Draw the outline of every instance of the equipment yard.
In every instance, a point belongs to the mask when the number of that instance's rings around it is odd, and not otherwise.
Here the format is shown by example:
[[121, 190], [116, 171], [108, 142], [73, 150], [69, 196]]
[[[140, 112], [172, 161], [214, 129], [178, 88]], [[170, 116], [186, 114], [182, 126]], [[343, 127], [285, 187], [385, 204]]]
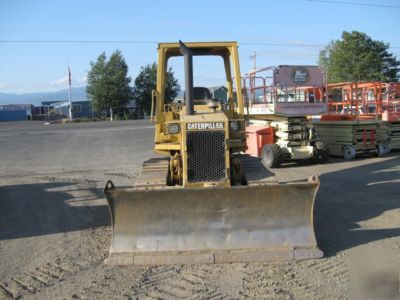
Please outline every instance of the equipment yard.
[[270, 181], [291, 181], [303, 179], [317, 173], [321, 182], [315, 205], [315, 230], [319, 248], [324, 252], [325, 258], [294, 261], [276, 261], [249, 263], [149, 266], [113, 266], [104, 264], [111, 242], [111, 220], [103, 190], [108, 180], [112, 180], [115, 185], [129, 187], [133, 185], [144, 161], [154, 156], [154, 126], [148, 121], [101, 122], [45, 125], [41, 122], [4, 123], [0, 125], [1, 156], [0, 185], [0, 299], [16, 298], [29, 299], [144, 299], [161, 298], [227, 299], [244, 298], [290, 299], [349, 299], [349, 256], [358, 249], [400, 249], [400, 155], [395, 151], [383, 157], [362, 156], [350, 161], [333, 157], [325, 164], [314, 164], [303, 161], [286, 163], [280, 168], [272, 169]]

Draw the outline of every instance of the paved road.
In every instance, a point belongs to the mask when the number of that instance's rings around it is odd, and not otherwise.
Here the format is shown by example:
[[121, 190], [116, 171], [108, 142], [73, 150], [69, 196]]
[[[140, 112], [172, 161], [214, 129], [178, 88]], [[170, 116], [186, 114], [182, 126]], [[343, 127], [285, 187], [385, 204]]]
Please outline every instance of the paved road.
[[61, 124], [54, 124], [46, 125], [41, 122], [22, 122], [0, 123], [1, 156], [3, 173], [12, 174], [26, 171], [38, 173], [108, 169], [135, 167], [145, 159], [153, 154], [152, 147], [154, 130], [152, 124], [146, 120], [136, 120], [134, 121], [104, 122]]

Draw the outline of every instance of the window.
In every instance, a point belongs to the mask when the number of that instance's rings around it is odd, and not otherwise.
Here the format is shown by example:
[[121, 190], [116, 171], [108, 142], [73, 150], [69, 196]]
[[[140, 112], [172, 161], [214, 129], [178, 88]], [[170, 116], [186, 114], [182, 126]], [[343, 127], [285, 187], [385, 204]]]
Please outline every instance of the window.
[[72, 104], [72, 112], [77, 113], [83, 112], [82, 111], [82, 105], [80, 104]]

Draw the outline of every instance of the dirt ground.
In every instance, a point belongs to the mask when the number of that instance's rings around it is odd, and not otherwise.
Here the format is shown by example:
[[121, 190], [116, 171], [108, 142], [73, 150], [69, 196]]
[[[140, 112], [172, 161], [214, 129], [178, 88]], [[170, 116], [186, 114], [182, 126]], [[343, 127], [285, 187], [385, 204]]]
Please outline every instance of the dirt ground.
[[[16, 298], [29, 299], [175, 299], [179, 298], [210, 299], [262, 298], [271, 299], [350, 299], [349, 256], [361, 249], [383, 250], [392, 249], [398, 252], [400, 247], [400, 152], [379, 158], [363, 157], [349, 162], [336, 158], [323, 165], [295, 163], [273, 171], [276, 179], [283, 181], [301, 179], [318, 172], [321, 182], [315, 206], [315, 227], [319, 246], [325, 254], [325, 258], [299, 261], [203, 265], [149, 266], [109, 266], [102, 263], [108, 254], [111, 237], [109, 212], [102, 191], [107, 180], [111, 179], [117, 186], [132, 186], [142, 161], [152, 155], [153, 128], [146, 123], [133, 122], [117, 125], [110, 130], [106, 125], [79, 125], [83, 127], [58, 127], [52, 132], [47, 128], [29, 126], [12, 128], [1, 125], [0, 132], [2, 166], [0, 173], [0, 299]], [[398, 255], [393, 264], [398, 266]]]

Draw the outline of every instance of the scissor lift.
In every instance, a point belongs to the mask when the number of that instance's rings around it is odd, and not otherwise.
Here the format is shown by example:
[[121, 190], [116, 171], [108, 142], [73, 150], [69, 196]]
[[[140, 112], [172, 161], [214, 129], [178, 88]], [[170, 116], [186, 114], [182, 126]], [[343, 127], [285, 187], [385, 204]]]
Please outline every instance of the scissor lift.
[[327, 114], [322, 116], [320, 120], [312, 123], [314, 127], [317, 135], [328, 142], [330, 153], [331, 155], [342, 156], [346, 159], [350, 160], [361, 154], [385, 155], [390, 151], [389, 138], [383, 123], [380, 117], [382, 105], [382, 86], [380, 82], [372, 83], [365, 83], [345, 82], [345, 83], [328, 84], [328, 105], [329, 109]]
[[390, 149], [400, 149], [400, 83], [387, 83], [383, 85], [382, 92], [382, 96], [381, 107], [380, 112], [382, 120], [385, 126], [385, 130], [389, 137], [389, 143]]
[[271, 168], [279, 167], [283, 161], [309, 159], [315, 162], [326, 162], [330, 154], [326, 143], [314, 135], [308, 121], [308, 116], [319, 115], [328, 111], [324, 92], [326, 84], [325, 73], [317, 66], [292, 66], [282, 65], [277, 67], [268, 67], [250, 71], [243, 79], [243, 84], [246, 96], [246, 113], [249, 124], [247, 128], [247, 153], [256, 156], [260, 156], [264, 165]]

